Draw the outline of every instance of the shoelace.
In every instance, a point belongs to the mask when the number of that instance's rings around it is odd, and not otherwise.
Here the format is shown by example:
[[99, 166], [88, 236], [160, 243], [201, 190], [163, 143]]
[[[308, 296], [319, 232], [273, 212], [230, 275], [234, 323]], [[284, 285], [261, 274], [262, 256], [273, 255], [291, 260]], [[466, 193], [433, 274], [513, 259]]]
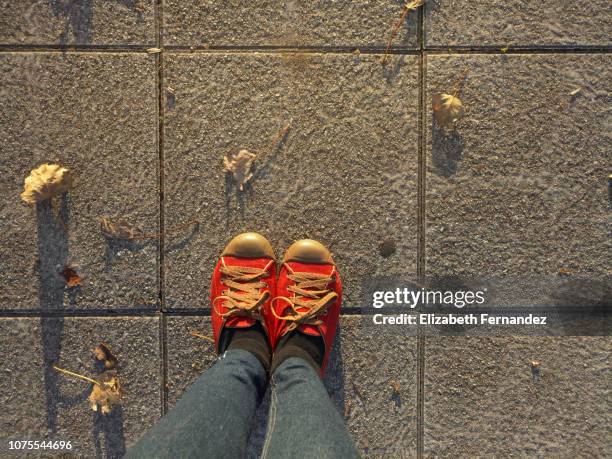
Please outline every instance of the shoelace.
[[299, 272], [287, 275], [289, 279], [296, 283], [288, 287], [289, 292], [293, 292], [297, 295], [291, 298], [283, 297], [275, 297], [272, 301], [282, 300], [287, 302], [291, 308], [288, 315], [282, 316], [277, 314], [274, 307], [271, 308], [273, 315], [278, 319], [291, 322], [287, 328], [286, 332], [292, 331], [302, 324], [315, 325], [319, 325], [324, 322], [317, 317], [325, 312], [338, 296], [337, 293], [326, 287], [332, 281], [332, 277], [324, 274], [303, 272]]
[[[268, 274], [266, 270], [252, 267], [228, 266], [222, 266], [219, 271], [223, 274], [222, 283], [229, 288], [223, 291], [223, 295], [219, 296], [213, 300], [213, 307], [217, 313], [222, 317], [244, 316], [256, 319], [260, 318], [260, 308], [267, 301], [270, 296], [269, 290], [261, 293], [260, 290], [268, 285], [259, 279]], [[222, 314], [218, 309], [216, 304], [223, 300], [222, 306], [228, 310]]]

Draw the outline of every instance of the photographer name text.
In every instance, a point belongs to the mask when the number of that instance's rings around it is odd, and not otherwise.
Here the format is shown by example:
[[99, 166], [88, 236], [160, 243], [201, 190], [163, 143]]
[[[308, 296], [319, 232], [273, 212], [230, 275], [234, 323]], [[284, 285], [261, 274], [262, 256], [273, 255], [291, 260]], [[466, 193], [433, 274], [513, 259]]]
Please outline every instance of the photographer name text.
[[372, 320], [375, 325], [547, 325], [547, 317], [530, 314], [522, 316], [510, 316], [486, 314], [440, 314], [430, 313], [408, 314], [403, 313], [390, 315], [380, 314], [374, 314]]

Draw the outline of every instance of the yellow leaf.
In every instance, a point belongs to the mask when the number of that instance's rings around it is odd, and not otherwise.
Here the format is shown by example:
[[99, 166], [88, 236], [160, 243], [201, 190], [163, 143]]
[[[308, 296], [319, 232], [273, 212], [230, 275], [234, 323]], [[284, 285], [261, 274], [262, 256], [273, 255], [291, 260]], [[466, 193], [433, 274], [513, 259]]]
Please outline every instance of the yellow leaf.
[[445, 130], [450, 128], [453, 129], [455, 125], [464, 115], [464, 109], [461, 101], [458, 97], [448, 94], [440, 93], [435, 95], [434, 95], [432, 103], [434, 117], [436, 122], [441, 129]]
[[24, 180], [24, 190], [21, 194], [22, 200], [30, 204], [34, 204], [48, 199], [68, 191], [72, 184], [72, 178], [71, 173], [68, 169], [56, 164], [44, 164], [31, 171], [30, 175]]
[[114, 406], [120, 403], [122, 392], [117, 373], [115, 370], [109, 370], [100, 374], [97, 379], [98, 384], [93, 385], [92, 391], [88, 397], [92, 410], [97, 412], [100, 408], [101, 414], [108, 414]]
[[224, 158], [224, 170], [232, 175], [234, 181], [238, 184], [240, 191], [243, 191], [246, 184], [252, 177], [253, 175], [252, 171], [253, 163], [257, 155], [246, 150], [242, 149], [243, 150], [234, 150], [228, 153]]

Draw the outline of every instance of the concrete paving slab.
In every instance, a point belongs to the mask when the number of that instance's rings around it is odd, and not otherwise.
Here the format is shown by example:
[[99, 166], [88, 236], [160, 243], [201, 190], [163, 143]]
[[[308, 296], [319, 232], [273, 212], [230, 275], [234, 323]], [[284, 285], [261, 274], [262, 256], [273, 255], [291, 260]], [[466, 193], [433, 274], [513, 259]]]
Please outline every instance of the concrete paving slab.
[[[0, 253], [1, 309], [36, 310], [156, 308], [158, 293], [158, 235], [151, 240], [136, 241], [106, 240], [100, 229], [100, 217], [120, 219], [148, 233], [157, 234], [159, 220], [158, 179], [156, 69], [154, 56], [144, 54], [78, 53], [1, 53], [0, 60], [2, 141], [0, 146]], [[46, 162], [59, 163], [73, 170], [74, 185], [71, 191], [52, 205], [48, 203], [34, 207], [21, 201], [24, 178], [36, 167]], [[84, 279], [80, 288], [66, 289], [62, 273], [69, 264]]]
[[[1, 318], [0, 323], [0, 343], [5, 350], [10, 349], [12, 357], [7, 356], [2, 364], [3, 383], [0, 389], [0, 398], [2, 406], [0, 454], [4, 457], [15, 457], [18, 452], [9, 450], [9, 440], [71, 441], [73, 450], [54, 451], [46, 450], [28, 451], [33, 457], [71, 452], [81, 457], [118, 457], [146, 431], [161, 415], [160, 381], [159, 322], [158, 318]], [[118, 359], [120, 381], [125, 392], [122, 403], [105, 416], [92, 411], [87, 400], [91, 387], [90, 383], [59, 374], [52, 368], [53, 364], [89, 376], [95, 376], [98, 371], [90, 350], [101, 342], [106, 342]]]
[[[343, 0], [331, 2], [298, 2], [294, 0], [238, 2], [229, 6], [225, 1], [215, 0], [204, 3], [194, 0], [167, 0], [164, 6], [164, 37], [166, 44], [188, 46], [242, 46], [313, 47], [350, 47], [361, 48], [386, 46], [392, 27], [398, 20], [402, 11], [402, 2], [381, 0], [358, 2]], [[410, 15], [395, 39], [394, 46], [398, 48], [416, 48], [417, 42], [418, 12]]]
[[[374, 333], [363, 325], [365, 320], [358, 316], [342, 316], [340, 332], [336, 339], [325, 383], [335, 404], [346, 420], [349, 431], [365, 457], [415, 457], [416, 451], [416, 339], [403, 336], [390, 328], [380, 328]], [[180, 395], [215, 359], [213, 348], [208, 342], [190, 335], [189, 331], [196, 330], [205, 335], [212, 335], [209, 319], [200, 317], [169, 317], [167, 323], [169, 405], [173, 406]], [[261, 449], [265, 432], [268, 402], [265, 398], [258, 411], [257, 422], [251, 437], [249, 457], [256, 457]]]
[[125, 0], [109, 1], [79, 0], [22, 0], [18, 1], [2, 0], [0, 6], [2, 13], [0, 20], [0, 44], [19, 45], [154, 45], [156, 41], [155, 14], [155, 0]]
[[432, 0], [426, 3], [425, 30], [426, 46], [440, 46], [481, 47], [485, 46], [504, 47], [509, 46], [532, 47], [568, 47], [591, 46], [610, 46], [609, 2], [605, 0], [594, 0], [587, 2], [566, 3], [555, 0], [530, 0], [519, 2], [502, 2], [494, 0]]
[[[610, 354], [612, 350], [609, 337], [536, 337], [464, 338], [427, 338], [425, 352], [425, 434], [424, 439], [425, 457], [511, 457], [518, 456], [541, 457], [605, 457], [610, 455], [612, 440], [609, 430], [610, 421], [609, 402]], [[534, 367], [530, 364], [533, 359], [539, 361], [541, 365]]]
[[[574, 276], [590, 281], [609, 276], [607, 255], [611, 249], [608, 187], [610, 134], [609, 130], [610, 72], [611, 57], [607, 55], [496, 55], [428, 56], [427, 61], [427, 120], [426, 273], [433, 276], [520, 278]], [[436, 92], [451, 92], [466, 71], [467, 75], [459, 94], [467, 113], [454, 132], [443, 133], [432, 121], [431, 95]]]
[[[306, 237], [318, 239], [332, 250], [346, 286], [346, 307], [359, 306], [361, 283], [373, 276], [416, 272], [416, 235], [418, 68], [416, 59], [408, 56], [394, 57], [394, 67], [386, 73], [374, 55], [305, 54], [301, 53], [263, 54], [204, 54], [166, 55], [164, 86], [174, 92], [165, 114], [165, 211], [167, 228], [198, 217], [200, 225], [182, 245], [174, 247], [167, 243], [166, 269], [166, 295], [168, 308], [208, 308], [208, 285], [213, 267], [222, 249], [231, 238], [243, 231], [259, 231], [271, 241], [279, 259], [293, 241]], [[244, 192], [240, 192], [223, 171], [223, 157], [235, 147], [269, 153], [257, 159], [255, 177]], [[277, 149], [271, 148], [271, 141], [291, 118], [293, 123], [284, 143]], [[381, 254], [380, 244], [387, 241], [395, 245], [395, 252]]]

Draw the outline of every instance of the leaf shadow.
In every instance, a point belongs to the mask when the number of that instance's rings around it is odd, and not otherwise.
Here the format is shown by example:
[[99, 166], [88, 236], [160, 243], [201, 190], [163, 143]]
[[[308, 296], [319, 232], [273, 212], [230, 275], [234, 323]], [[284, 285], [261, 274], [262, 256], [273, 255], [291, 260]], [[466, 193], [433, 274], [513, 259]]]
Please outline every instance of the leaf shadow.
[[437, 174], [447, 178], [454, 175], [458, 170], [460, 163], [463, 158], [463, 141], [461, 135], [454, 130], [451, 132], [445, 132], [437, 126], [434, 120], [431, 127], [432, 149], [432, 161], [434, 169]]

